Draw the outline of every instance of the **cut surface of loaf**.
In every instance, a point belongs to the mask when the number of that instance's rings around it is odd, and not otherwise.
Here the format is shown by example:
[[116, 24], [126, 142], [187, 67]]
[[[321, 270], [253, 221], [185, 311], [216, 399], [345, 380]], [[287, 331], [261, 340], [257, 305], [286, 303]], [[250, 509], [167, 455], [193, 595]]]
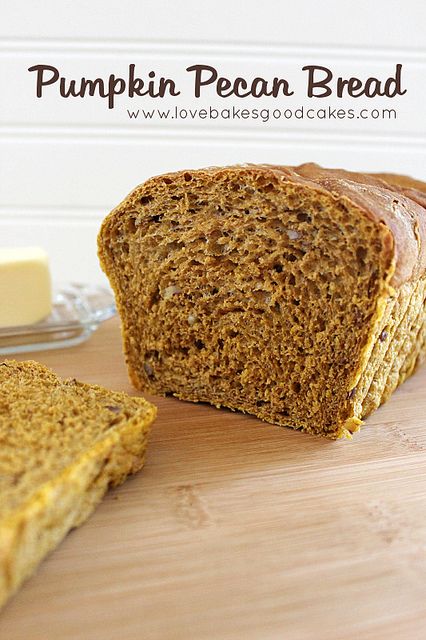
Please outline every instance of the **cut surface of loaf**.
[[305, 164], [298, 167], [251, 165], [178, 172], [153, 178], [136, 188], [104, 221], [98, 240], [100, 262], [114, 290], [122, 322], [124, 350], [131, 380], [137, 388], [244, 411], [269, 422], [335, 438], [347, 435], [359, 428], [362, 418], [384, 401], [415, 368], [425, 351], [426, 212], [423, 203], [424, 193], [411, 185], [400, 186], [390, 179]]
[[143, 465], [150, 425], [156, 414], [155, 407], [143, 399], [78, 382], [74, 379], [61, 380], [51, 371], [37, 362], [6, 361], [0, 364], [0, 607], [35, 569], [44, 556], [59, 543], [70, 529], [79, 525], [88, 517], [109, 487], [118, 485], [130, 474], [140, 469]]

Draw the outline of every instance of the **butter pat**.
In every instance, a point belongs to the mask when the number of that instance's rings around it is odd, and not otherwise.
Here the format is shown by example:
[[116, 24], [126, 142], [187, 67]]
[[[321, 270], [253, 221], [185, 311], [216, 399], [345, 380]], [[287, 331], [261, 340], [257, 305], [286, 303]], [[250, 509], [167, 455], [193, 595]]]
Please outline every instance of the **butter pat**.
[[52, 309], [51, 281], [47, 254], [41, 248], [0, 248], [0, 328], [17, 326], [36, 323], [49, 315]]

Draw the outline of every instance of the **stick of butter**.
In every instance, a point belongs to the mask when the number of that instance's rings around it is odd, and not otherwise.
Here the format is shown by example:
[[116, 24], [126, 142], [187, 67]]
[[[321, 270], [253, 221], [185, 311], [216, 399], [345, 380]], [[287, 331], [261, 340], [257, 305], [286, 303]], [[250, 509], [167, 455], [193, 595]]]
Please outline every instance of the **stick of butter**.
[[47, 254], [41, 248], [0, 248], [0, 328], [17, 326], [36, 323], [50, 314], [52, 307], [51, 281]]

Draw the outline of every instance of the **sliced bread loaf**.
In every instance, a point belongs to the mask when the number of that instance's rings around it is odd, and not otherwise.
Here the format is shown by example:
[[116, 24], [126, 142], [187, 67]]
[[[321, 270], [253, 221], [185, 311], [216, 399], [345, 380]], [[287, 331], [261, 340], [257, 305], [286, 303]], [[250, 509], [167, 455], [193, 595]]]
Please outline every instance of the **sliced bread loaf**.
[[155, 407], [143, 399], [70, 380], [61, 380], [47, 368], [35, 362], [6, 361], [0, 364], [0, 607], [7, 599], [35, 569], [44, 556], [58, 545], [70, 529], [79, 525], [88, 517], [109, 487], [117, 485], [143, 466], [149, 428], [156, 414]]
[[377, 407], [411, 373], [425, 352], [426, 321], [425, 304], [426, 233], [425, 194], [409, 180], [388, 175], [385, 179], [307, 164], [299, 167], [252, 165], [179, 172], [153, 178], [135, 189], [105, 220], [99, 235], [99, 258], [114, 290], [122, 322], [124, 350], [132, 382], [139, 389], [241, 410], [270, 422], [336, 438], [357, 430], [363, 417]]

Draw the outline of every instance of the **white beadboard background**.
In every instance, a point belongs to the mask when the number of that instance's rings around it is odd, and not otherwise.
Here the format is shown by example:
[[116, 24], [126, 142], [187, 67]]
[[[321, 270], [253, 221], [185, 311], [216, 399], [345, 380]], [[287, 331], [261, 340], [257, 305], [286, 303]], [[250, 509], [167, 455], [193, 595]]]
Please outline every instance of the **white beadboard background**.
[[[421, 179], [426, 177], [426, 3], [422, 0], [329, 0], [317, 1], [255, 0], [174, 0], [119, 0], [2, 0], [0, 26], [0, 246], [36, 244], [49, 250], [55, 280], [103, 282], [96, 258], [96, 234], [103, 216], [137, 184], [152, 175], [166, 171], [217, 164], [260, 162], [292, 164], [309, 161], [352, 169], [404, 172]], [[321, 107], [325, 104], [349, 107], [397, 107], [398, 120], [231, 122], [157, 122], [129, 121], [125, 109], [182, 106], [293, 107], [303, 105]], [[68, 78], [92, 77], [125, 73], [129, 64], [134, 62], [141, 77], [150, 70], [176, 78], [187, 92], [176, 100], [117, 99], [117, 107], [112, 112], [100, 98], [62, 99], [50, 90], [42, 100], [35, 99], [35, 77], [26, 68], [36, 64], [53, 64]], [[396, 63], [402, 63], [406, 96], [392, 100], [317, 100], [315, 105], [303, 98], [300, 67], [312, 63], [331, 67], [337, 74], [386, 77], [393, 73]], [[211, 93], [198, 101], [189, 99], [187, 65], [211, 64], [224, 75], [286, 77], [299, 89], [298, 96], [283, 101], [217, 100]]]

